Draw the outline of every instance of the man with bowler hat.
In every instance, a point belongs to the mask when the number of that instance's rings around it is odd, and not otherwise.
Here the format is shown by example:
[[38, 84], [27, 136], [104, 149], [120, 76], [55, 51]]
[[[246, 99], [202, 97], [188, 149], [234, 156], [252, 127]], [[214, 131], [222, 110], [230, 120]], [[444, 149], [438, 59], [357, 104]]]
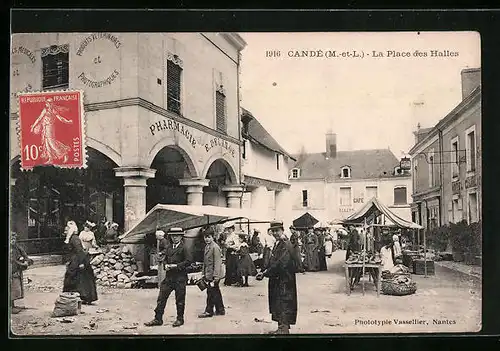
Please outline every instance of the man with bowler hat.
[[292, 245], [284, 233], [283, 222], [275, 221], [270, 223], [270, 230], [276, 241], [268, 264], [264, 271], [258, 274], [256, 278], [261, 281], [265, 277], [269, 277], [268, 290], [268, 294], [269, 310], [272, 316], [272, 320], [278, 322], [278, 329], [269, 333], [271, 334], [289, 334], [290, 325], [296, 325], [297, 309], [297, 298], [296, 275], [300, 264], [296, 261]]
[[172, 327], [181, 327], [184, 323], [184, 315], [185, 305], [186, 287], [188, 278], [187, 273], [187, 268], [191, 262], [190, 254], [185, 248], [182, 240], [184, 233], [183, 228], [171, 228], [167, 234], [170, 239], [164, 251], [164, 259], [158, 264], [163, 264], [165, 268], [165, 278], [160, 284], [160, 289], [155, 310], [155, 318], [151, 321], [144, 324], [147, 326], [159, 326], [163, 324], [163, 316], [167, 301], [172, 291], [175, 291], [175, 296], [177, 312], [177, 318]]

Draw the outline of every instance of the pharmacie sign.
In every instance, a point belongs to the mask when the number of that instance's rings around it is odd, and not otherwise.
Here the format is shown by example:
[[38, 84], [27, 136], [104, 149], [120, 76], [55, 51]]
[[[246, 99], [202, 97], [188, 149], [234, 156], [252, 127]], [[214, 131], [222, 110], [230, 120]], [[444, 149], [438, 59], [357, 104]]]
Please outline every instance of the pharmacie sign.
[[[232, 157], [236, 157], [236, 149], [232, 143], [220, 138], [199, 131], [172, 119], [168, 118], [165, 118], [160, 121], [154, 123], [149, 126], [150, 133], [153, 136], [165, 131], [173, 131], [182, 135], [189, 142], [193, 149], [203, 148], [208, 153], [214, 148], [219, 147], [226, 150]], [[195, 135], [201, 133], [206, 136], [202, 139], [207, 141], [203, 143], [199, 142], [199, 138], [197, 139]]]

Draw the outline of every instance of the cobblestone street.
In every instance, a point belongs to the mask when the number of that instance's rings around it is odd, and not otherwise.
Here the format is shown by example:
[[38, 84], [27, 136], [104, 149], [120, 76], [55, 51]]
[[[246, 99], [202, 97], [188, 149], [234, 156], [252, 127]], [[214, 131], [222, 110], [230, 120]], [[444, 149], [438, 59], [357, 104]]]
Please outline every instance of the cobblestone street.
[[[297, 279], [299, 307], [297, 325], [291, 327], [291, 333], [382, 333], [435, 332], [474, 332], [480, 330], [481, 312], [481, 281], [440, 266], [436, 266], [436, 275], [426, 278], [422, 276], [412, 276], [417, 283], [418, 289], [414, 295], [399, 297], [381, 295], [377, 297], [373, 284], [366, 284], [366, 293], [364, 297], [359, 286], [350, 296], [346, 296], [343, 263], [345, 251], [335, 251], [329, 262], [329, 270], [325, 272], [299, 274]], [[188, 286], [186, 302], [185, 325], [179, 328], [172, 328], [171, 324], [175, 318], [175, 301], [173, 293], [167, 305], [163, 327], [146, 328], [143, 323], [151, 319], [153, 315], [158, 289], [120, 289], [98, 288], [99, 299], [94, 306], [82, 306], [83, 314], [75, 317], [72, 323], [64, 323], [50, 317], [56, 299], [61, 289], [65, 266], [55, 266], [29, 269], [25, 274], [32, 281], [26, 289], [24, 300], [17, 301], [17, 305], [27, 308], [16, 315], [12, 315], [12, 332], [17, 335], [92, 335], [115, 334], [131, 335], [152, 334], [261, 334], [277, 328], [270, 318], [267, 300], [267, 281], [255, 281], [252, 277], [249, 288], [221, 287], [227, 315], [198, 320], [197, 315], [203, 311], [206, 295], [195, 286]], [[396, 324], [398, 320], [411, 323]]]

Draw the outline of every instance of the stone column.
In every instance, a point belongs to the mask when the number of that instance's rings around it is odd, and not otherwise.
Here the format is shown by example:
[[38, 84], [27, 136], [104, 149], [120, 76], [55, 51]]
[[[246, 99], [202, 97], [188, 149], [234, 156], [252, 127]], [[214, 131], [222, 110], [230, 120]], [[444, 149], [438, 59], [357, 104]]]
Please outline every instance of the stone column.
[[154, 178], [156, 171], [155, 169], [151, 169], [138, 167], [123, 167], [121, 168], [114, 168], [117, 177], [124, 177], [124, 195], [125, 217], [124, 230], [127, 231], [145, 215], [146, 211], [146, 195], [147, 179]]
[[[132, 228], [134, 224], [141, 220], [146, 213], [146, 195], [147, 179], [153, 178], [157, 170], [139, 167], [120, 167], [122, 168], [114, 168], [116, 176], [124, 178], [124, 230], [125, 232]], [[130, 244], [127, 246], [137, 262], [138, 268], [141, 273], [148, 270], [149, 257], [147, 257], [143, 244]]]
[[193, 179], [182, 179], [178, 181], [181, 186], [186, 186], [187, 202], [188, 205], [199, 206], [203, 206], [203, 188], [209, 185], [209, 179], [197, 179], [191, 178]]
[[232, 208], [241, 208], [241, 203], [242, 193], [244, 189], [243, 185], [237, 184], [233, 184], [235, 185], [229, 185], [221, 187], [222, 191], [226, 192], [227, 203], [227, 207]]

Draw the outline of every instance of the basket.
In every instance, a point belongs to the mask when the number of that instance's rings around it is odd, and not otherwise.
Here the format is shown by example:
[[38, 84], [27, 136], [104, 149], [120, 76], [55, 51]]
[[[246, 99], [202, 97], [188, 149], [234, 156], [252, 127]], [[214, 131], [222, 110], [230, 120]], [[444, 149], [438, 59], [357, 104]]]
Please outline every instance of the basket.
[[201, 291], [203, 291], [207, 289], [208, 285], [206, 281], [202, 278], [198, 280], [195, 283], [198, 287], [200, 290]]
[[381, 289], [384, 294], [388, 295], [399, 296], [403, 296], [412, 294], [416, 292], [417, 288], [416, 283], [413, 281], [408, 284], [399, 284], [392, 280], [382, 280], [381, 283]]
[[390, 273], [389, 271], [385, 271], [383, 272], [382, 273], [382, 279], [385, 280], [393, 280], [393, 279], [401, 276], [405, 276], [409, 278], [411, 278], [411, 273]]

